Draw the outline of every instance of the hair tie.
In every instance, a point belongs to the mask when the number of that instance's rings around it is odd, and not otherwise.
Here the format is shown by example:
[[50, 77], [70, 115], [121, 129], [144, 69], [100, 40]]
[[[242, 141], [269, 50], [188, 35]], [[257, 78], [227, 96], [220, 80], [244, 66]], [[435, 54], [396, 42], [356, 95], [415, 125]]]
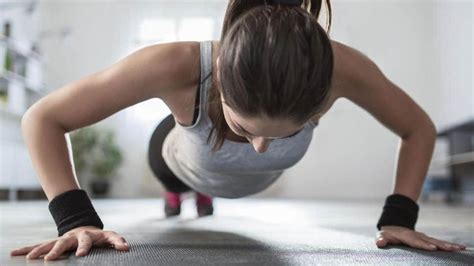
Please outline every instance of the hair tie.
[[267, 0], [268, 4], [273, 5], [279, 4], [284, 5], [297, 6], [301, 6], [303, 2], [303, 0]]

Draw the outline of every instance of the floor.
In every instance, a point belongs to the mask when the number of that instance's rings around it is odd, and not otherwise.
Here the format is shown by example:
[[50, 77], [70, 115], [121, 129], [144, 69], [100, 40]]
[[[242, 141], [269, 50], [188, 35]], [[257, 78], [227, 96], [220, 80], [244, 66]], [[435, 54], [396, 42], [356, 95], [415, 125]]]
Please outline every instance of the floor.
[[[317, 265], [344, 265], [351, 264], [380, 265], [474, 265], [474, 206], [449, 206], [438, 203], [421, 203], [417, 229], [431, 236], [468, 245], [467, 249], [459, 252], [425, 251], [402, 246], [391, 246], [381, 250], [375, 246], [376, 222], [380, 214], [382, 202], [342, 202], [247, 198], [241, 199], [215, 199], [215, 215], [197, 219], [192, 197], [188, 196], [183, 203], [181, 216], [168, 219], [164, 219], [162, 199], [132, 199], [128, 200], [94, 199], [93, 203], [105, 226], [104, 230], [112, 230], [122, 234], [130, 244], [130, 252], [122, 252], [107, 248], [93, 248], [86, 257], [76, 257], [72, 251], [64, 255], [59, 260], [46, 263], [57, 265]], [[47, 201], [0, 202], [0, 265], [45, 265], [44, 259], [28, 260], [23, 256], [10, 258], [9, 253], [11, 249], [39, 243], [56, 237], [56, 228], [47, 208]]]

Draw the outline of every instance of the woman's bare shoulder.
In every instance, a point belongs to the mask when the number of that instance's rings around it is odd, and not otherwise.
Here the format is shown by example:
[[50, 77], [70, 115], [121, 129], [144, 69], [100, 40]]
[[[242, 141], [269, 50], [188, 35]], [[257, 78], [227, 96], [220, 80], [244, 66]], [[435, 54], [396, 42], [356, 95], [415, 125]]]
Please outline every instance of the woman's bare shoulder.
[[[154, 60], [150, 58], [161, 59], [153, 63], [148, 71], [153, 72], [157, 69], [167, 69], [161, 71], [166, 73], [166, 75], [161, 74], [159, 78], [157, 78], [156, 83], [162, 83], [163, 79], [167, 80], [167, 85], [166, 94], [162, 91], [159, 98], [165, 101], [169, 99], [175, 98], [175, 94], [179, 94], [193, 83], [197, 83], [199, 78], [199, 42], [191, 41], [184, 41], [180, 42], [173, 42], [148, 46], [145, 48], [147, 51], [144, 56], [149, 58], [148, 60]], [[159, 55], [166, 52], [167, 56]]]
[[344, 54], [349, 47], [337, 41], [331, 40], [331, 44], [333, 51], [334, 62], [333, 73], [329, 95], [328, 101], [326, 103], [321, 112], [318, 113], [310, 119], [317, 124], [321, 118], [329, 111], [336, 101], [342, 97], [343, 81], [343, 77], [341, 73], [345, 58], [344, 59]]
[[168, 89], [166, 95], [163, 95], [159, 98], [166, 104], [177, 121], [181, 124], [186, 126], [191, 124], [194, 114], [194, 107], [196, 94], [200, 78], [200, 43], [196, 41], [190, 41], [188, 42], [176, 42], [171, 44], [175, 46], [171, 53], [174, 60], [170, 60], [166, 63], [169, 68], [174, 69], [170, 73], [171, 77], [174, 81], [175, 86]]
[[345, 97], [347, 90], [354, 86], [354, 84], [357, 80], [361, 76], [367, 73], [367, 68], [372, 66], [368, 64], [371, 60], [362, 52], [354, 48], [342, 43], [337, 41], [331, 40], [334, 56], [334, 63], [333, 80], [332, 80], [334, 92], [337, 96], [337, 98]]

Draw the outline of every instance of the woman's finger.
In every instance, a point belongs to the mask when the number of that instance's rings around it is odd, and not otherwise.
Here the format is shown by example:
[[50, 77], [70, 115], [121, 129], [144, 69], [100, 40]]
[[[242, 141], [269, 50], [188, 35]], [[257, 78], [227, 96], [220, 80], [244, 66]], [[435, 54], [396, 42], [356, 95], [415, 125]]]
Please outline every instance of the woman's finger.
[[49, 242], [42, 244], [39, 245], [30, 251], [26, 257], [28, 259], [36, 259], [43, 254], [47, 253], [52, 247], [54, 245], [55, 241], [50, 241], [52, 242]]
[[114, 249], [123, 250], [128, 250], [129, 248], [128, 244], [124, 238], [118, 234], [114, 232], [110, 232], [106, 234], [110, 244], [111, 244], [116, 248]]
[[42, 244], [36, 244], [36, 245], [24, 247], [12, 250], [10, 253], [11, 256], [15, 256], [27, 254], [28, 253], [35, 248], [41, 245]]
[[83, 256], [87, 254], [92, 246], [92, 237], [91, 237], [89, 232], [85, 231], [78, 234], [78, 245], [76, 253], [76, 256]]
[[458, 250], [465, 249], [465, 246], [463, 245], [459, 245], [445, 241], [433, 238], [426, 235], [423, 235], [422, 238], [426, 241], [431, 243], [437, 245], [440, 249], [450, 251], [454, 251]]
[[387, 239], [383, 237], [380, 237], [376, 239], [376, 243], [377, 247], [382, 248], [380, 247], [384, 247], [389, 243], [388, 239]]
[[437, 248], [437, 246], [426, 241], [421, 238], [420, 236], [413, 235], [402, 242], [412, 247], [421, 249], [430, 250], [436, 250]]
[[400, 244], [401, 242], [399, 240], [392, 238], [381, 236], [376, 239], [376, 244], [380, 249], [380, 247], [384, 247], [389, 244]]
[[380, 247], [378, 248], [384, 247], [388, 244], [399, 244], [402, 242], [396, 238], [392, 236], [388, 233], [384, 231], [382, 231], [377, 234], [376, 243], [377, 247]]
[[53, 260], [60, 256], [64, 253], [64, 251], [68, 250], [74, 247], [75, 246], [75, 242], [76, 240], [74, 236], [71, 236], [66, 238], [62, 238], [58, 239], [52, 249], [50, 250], [48, 254], [45, 255], [44, 259], [47, 260]]
[[[428, 250], [435, 250], [437, 249], [436, 245], [434, 245], [422, 239], [422, 233], [416, 232], [412, 230], [404, 228], [399, 227], [401, 228], [395, 227], [397, 228], [391, 228], [387, 230], [389, 231], [391, 230], [395, 232], [390, 234], [390, 235], [395, 238], [402, 242], [402, 243], [411, 247]], [[390, 233], [386, 232], [384, 233], [388, 234]]]
[[452, 246], [456, 247], [460, 249], [465, 249], [466, 247], [466, 246], [462, 244], [458, 244], [446, 241], [438, 240], [441, 241], [447, 246]]
[[93, 245], [95, 246], [104, 247], [110, 247], [111, 245], [105, 232], [103, 231], [99, 232], [89, 232], [91, 233], [91, 237], [93, 241]]

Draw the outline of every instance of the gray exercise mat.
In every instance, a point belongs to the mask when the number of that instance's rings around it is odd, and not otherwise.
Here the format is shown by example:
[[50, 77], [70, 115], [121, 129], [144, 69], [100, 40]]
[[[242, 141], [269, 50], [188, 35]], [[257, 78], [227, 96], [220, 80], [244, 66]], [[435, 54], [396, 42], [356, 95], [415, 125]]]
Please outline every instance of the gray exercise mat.
[[375, 245], [371, 234], [373, 230], [369, 228], [350, 229], [339, 229], [315, 228], [304, 226], [297, 226], [293, 228], [246, 218], [226, 218], [207, 217], [198, 219], [176, 219], [165, 222], [161, 221], [147, 221], [146, 225], [138, 225], [134, 228], [127, 228], [128, 233], [123, 233], [129, 243], [131, 248], [129, 252], [122, 252], [106, 248], [95, 249], [89, 256], [81, 258], [74, 258], [70, 261], [79, 265], [319, 265], [337, 265], [360, 264], [385, 265], [469, 265], [474, 263], [474, 254], [472, 250], [457, 252], [425, 251], [404, 246], [391, 246], [385, 249], [378, 249]]
[[124, 236], [130, 246], [130, 251], [125, 252], [107, 248], [94, 247], [89, 254], [83, 257], [75, 257], [74, 252], [65, 253], [58, 261], [45, 262], [41, 259], [28, 261], [24, 256], [11, 258], [6, 255], [10, 248], [36, 243], [54, 236], [56, 229], [49, 214], [45, 209], [47, 202], [0, 206], [3, 216], [1, 220], [0, 265], [131, 265], [403, 265], [474, 265], [474, 238], [472, 218], [472, 208], [454, 207], [423, 206], [417, 229], [431, 236], [445, 240], [464, 244], [468, 246], [467, 250], [455, 252], [439, 251], [425, 251], [398, 245], [378, 250], [375, 244], [375, 222], [380, 213], [380, 203], [310, 202], [277, 200], [227, 200], [217, 199], [215, 205], [215, 216], [196, 218], [194, 203], [190, 201], [184, 203], [181, 216], [168, 219], [163, 217], [162, 200], [107, 200], [94, 202], [107, 230], [113, 230]]

